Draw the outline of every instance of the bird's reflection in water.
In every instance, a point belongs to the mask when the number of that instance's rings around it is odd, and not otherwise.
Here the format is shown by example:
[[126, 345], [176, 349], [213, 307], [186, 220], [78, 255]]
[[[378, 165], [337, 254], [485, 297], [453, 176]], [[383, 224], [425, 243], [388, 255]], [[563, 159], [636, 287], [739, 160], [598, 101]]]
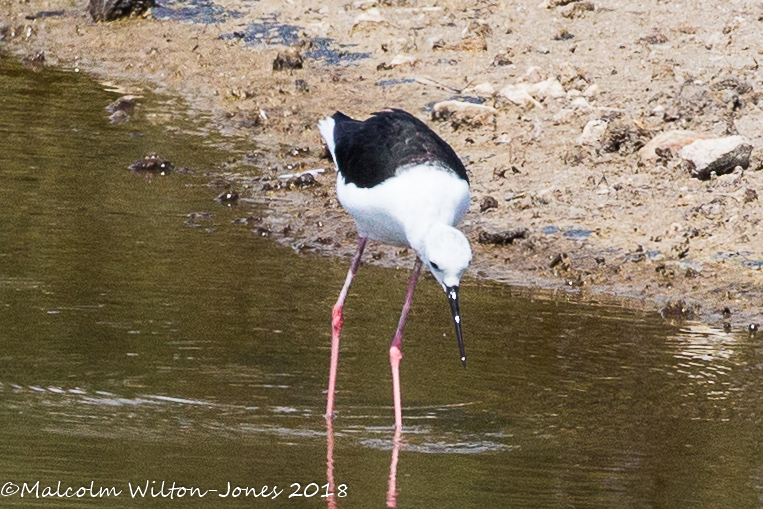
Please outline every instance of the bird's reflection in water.
[[387, 507], [392, 508], [396, 508], [397, 504], [397, 486], [396, 488], [397, 469], [399, 453], [401, 442], [401, 430], [396, 426], [393, 441], [393, 446], [388, 483], [387, 502]]
[[333, 421], [331, 417], [327, 415], [326, 419], [327, 429], [327, 482], [329, 486], [329, 493], [333, 493], [334, 496], [327, 497], [328, 507], [330, 509], [334, 509], [338, 508], [336, 497], [336, 489], [334, 477], [334, 438]]
[[[334, 476], [334, 447], [335, 439], [333, 427], [333, 420], [329, 417], [326, 418], [327, 430], [327, 482], [329, 486], [329, 492], [335, 495], [327, 498], [327, 503], [328, 509], [338, 509], [337, 493]], [[392, 508], [397, 508], [397, 469], [400, 449], [402, 441], [402, 434], [399, 428], [396, 427], [394, 433], [393, 444], [388, 482], [388, 488], [386, 500], [387, 507]]]

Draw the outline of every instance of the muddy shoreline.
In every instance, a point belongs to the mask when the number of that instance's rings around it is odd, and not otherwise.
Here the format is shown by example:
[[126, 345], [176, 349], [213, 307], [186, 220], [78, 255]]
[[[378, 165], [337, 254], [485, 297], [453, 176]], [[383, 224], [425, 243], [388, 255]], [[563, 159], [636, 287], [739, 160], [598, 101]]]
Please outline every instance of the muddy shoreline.
[[[196, 110], [210, 113], [213, 128], [226, 135], [245, 136], [253, 142], [251, 157], [217, 177], [234, 186], [245, 200], [267, 204], [267, 213], [253, 228], [296, 250], [349, 257], [354, 249], [354, 227], [334, 198], [332, 164], [326, 158], [315, 123], [337, 109], [359, 118], [386, 107], [403, 107], [431, 125], [462, 156], [472, 184], [472, 208], [462, 225], [476, 254], [468, 277], [565, 292], [573, 299], [663, 311], [669, 318], [694, 319], [740, 331], [763, 321], [763, 235], [761, 231], [763, 174], [758, 165], [704, 181], [691, 177], [675, 157], [644, 158], [638, 150], [659, 132], [683, 129], [714, 137], [742, 134], [753, 146], [757, 162], [763, 143], [763, 72], [757, 65], [763, 57], [763, 10], [759, 2], [734, 1], [722, 8], [694, 0], [680, 5], [650, 0], [632, 6], [632, 2], [512, 2], [326, 1], [319, 6], [299, 0], [278, 3], [239, 1], [162, 3], [142, 18], [94, 24], [83, 2], [32, 1], [2, 5], [0, 58], [29, 59], [43, 51], [46, 64], [82, 71], [117, 84], [128, 93], [146, 89], [181, 97]], [[374, 244], [366, 262], [410, 268], [414, 254]], [[266, 185], [262, 178], [322, 168], [315, 185]], [[526, 103], [511, 101], [503, 91], [556, 80], [562, 88], [555, 92], [532, 91]], [[435, 104], [450, 100], [482, 105], [488, 113], [432, 114]], [[274, 70], [273, 63], [289, 47], [303, 58], [302, 68]], [[604, 126], [599, 137], [586, 137], [586, 126]]]

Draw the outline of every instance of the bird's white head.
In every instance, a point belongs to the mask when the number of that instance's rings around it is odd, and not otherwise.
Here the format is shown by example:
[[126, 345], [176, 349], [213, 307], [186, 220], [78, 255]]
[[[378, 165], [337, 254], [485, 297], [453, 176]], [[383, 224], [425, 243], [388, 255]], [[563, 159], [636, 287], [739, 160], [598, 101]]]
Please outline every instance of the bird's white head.
[[469, 242], [464, 234], [456, 228], [443, 224], [436, 224], [428, 230], [423, 239], [423, 247], [418, 254], [447, 293], [449, 287], [458, 287], [462, 274], [470, 264], [472, 253]]
[[462, 364], [466, 366], [465, 350], [462, 333], [459, 305], [459, 287], [461, 276], [471, 262], [472, 254], [469, 242], [465, 235], [459, 230], [453, 227], [440, 223], [430, 228], [423, 237], [423, 247], [417, 251], [423, 262], [427, 264], [431, 272], [444, 289], [449, 301], [454, 323]]

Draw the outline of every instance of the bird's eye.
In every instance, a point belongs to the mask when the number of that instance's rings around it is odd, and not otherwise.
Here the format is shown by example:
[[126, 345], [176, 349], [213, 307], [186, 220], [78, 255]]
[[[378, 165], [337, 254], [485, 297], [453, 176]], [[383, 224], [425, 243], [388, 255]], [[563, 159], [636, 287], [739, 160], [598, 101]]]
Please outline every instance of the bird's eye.
[[431, 267], [436, 270], [439, 270], [439, 266], [435, 263], [434, 262], [430, 262]]

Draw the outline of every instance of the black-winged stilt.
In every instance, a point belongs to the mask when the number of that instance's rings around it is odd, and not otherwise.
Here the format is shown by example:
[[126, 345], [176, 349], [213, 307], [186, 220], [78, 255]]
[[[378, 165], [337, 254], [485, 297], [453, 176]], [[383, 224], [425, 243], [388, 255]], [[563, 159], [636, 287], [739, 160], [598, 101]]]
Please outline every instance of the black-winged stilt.
[[393, 109], [375, 113], [365, 121], [355, 120], [339, 112], [320, 121], [317, 126], [332, 155], [338, 171], [337, 198], [354, 219], [359, 233], [358, 247], [332, 314], [332, 348], [326, 418], [333, 418], [335, 390], [343, 307], [351, 283], [359, 267], [362, 254], [368, 239], [391, 245], [411, 247], [417, 254], [398, 327], [390, 348], [396, 428], [402, 431], [402, 415], [399, 373], [403, 331], [422, 264], [426, 265], [445, 291], [450, 304], [462, 363], [466, 362], [459, 311], [458, 294], [460, 280], [472, 257], [470, 245], [465, 235], [453, 226], [467, 213], [470, 202], [470, 188], [465, 168], [453, 149], [424, 123], [403, 110]]

